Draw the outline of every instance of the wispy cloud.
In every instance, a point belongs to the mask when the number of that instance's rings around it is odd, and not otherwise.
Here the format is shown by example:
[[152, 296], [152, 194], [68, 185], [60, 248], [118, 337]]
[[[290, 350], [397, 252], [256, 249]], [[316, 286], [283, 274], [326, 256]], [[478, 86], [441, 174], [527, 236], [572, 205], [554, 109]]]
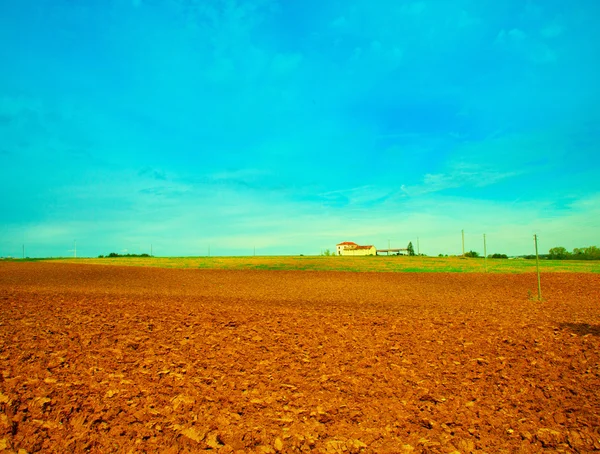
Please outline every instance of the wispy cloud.
[[529, 35], [520, 29], [513, 29], [509, 30], [501, 30], [496, 39], [496, 44], [508, 52], [521, 57], [527, 59], [536, 64], [543, 64], [556, 63], [559, 57], [556, 51], [548, 44], [542, 40]]
[[555, 23], [550, 23], [544, 26], [540, 31], [541, 36], [544, 38], [555, 38], [560, 36], [565, 30], [563, 26], [558, 23], [554, 22]]
[[480, 187], [492, 185], [504, 179], [514, 177], [518, 172], [497, 172], [488, 170], [478, 169], [471, 166], [465, 166], [462, 168], [455, 169], [449, 173], [435, 174], [425, 174], [422, 186], [404, 188], [406, 193], [413, 195], [417, 195], [432, 192], [437, 192], [449, 189], [459, 188], [467, 186], [470, 187]]
[[138, 172], [138, 175], [143, 176], [147, 176], [154, 179], [163, 181], [167, 180], [167, 176], [165, 171], [163, 170], [158, 169], [154, 169], [148, 166], [147, 166], [143, 168]]

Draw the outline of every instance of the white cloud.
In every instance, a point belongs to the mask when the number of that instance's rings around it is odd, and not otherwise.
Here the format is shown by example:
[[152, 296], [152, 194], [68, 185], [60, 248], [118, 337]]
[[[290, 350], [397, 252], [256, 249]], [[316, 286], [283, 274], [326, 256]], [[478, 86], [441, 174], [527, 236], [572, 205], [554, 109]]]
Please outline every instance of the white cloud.
[[557, 53], [546, 43], [539, 37], [531, 35], [520, 29], [511, 29], [507, 31], [503, 29], [498, 34], [494, 43], [507, 52], [525, 59], [536, 64], [542, 64], [555, 63], [558, 59]]
[[508, 30], [502, 29], [497, 35], [495, 40], [495, 44], [503, 46], [508, 46], [512, 43], [516, 43], [518, 44], [526, 40], [528, 36], [526, 33], [521, 30], [517, 29], [512, 29]]
[[527, 33], [519, 29], [511, 29], [507, 34], [510, 39], [517, 41], [523, 41], [528, 38], [528, 37]]
[[402, 12], [417, 16], [421, 15], [427, 8], [427, 4], [422, 1], [414, 1], [416, 2], [411, 2], [403, 4], [401, 8]]
[[345, 16], [340, 16], [336, 18], [331, 22], [331, 26], [334, 28], [343, 28], [347, 26], [348, 26], [348, 21]]
[[460, 10], [459, 17], [457, 21], [458, 28], [465, 28], [470, 27], [481, 24], [481, 19], [471, 14], [465, 10]]
[[540, 32], [541, 36], [545, 38], [554, 38], [559, 36], [562, 35], [565, 30], [563, 26], [559, 24], [555, 23], [551, 23], [542, 28]]
[[287, 76], [297, 70], [301, 64], [303, 58], [302, 54], [296, 53], [278, 53], [272, 58], [271, 65], [271, 70], [275, 76], [279, 77], [283, 77]]
[[532, 62], [540, 64], [553, 63], [557, 62], [558, 58], [557, 53], [548, 46], [544, 44], [540, 44], [534, 49], [532, 49], [531, 56]]

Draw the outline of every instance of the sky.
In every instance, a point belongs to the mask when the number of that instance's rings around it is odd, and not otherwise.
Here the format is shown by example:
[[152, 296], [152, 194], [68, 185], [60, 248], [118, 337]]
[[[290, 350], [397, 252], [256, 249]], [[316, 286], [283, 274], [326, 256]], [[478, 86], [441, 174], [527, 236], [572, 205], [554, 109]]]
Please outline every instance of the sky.
[[487, 253], [533, 254], [533, 234], [539, 235], [540, 250], [600, 245], [600, 18], [600, 3], [595, 0], [482, 1], [478, 0], [305, 0], [300, 2], [267, 0], [1, 0], [0, 13], [0, 256], [32, 256], [94, 256], [111, 253], [152, 253], [165, 256], [232, 255], [318, 254], [342, 241], [403, 249], [410, 240], [424, 255], [461, 254], [463, 229], [466, 249], [483, 253], [483, 233], [487, 239]]

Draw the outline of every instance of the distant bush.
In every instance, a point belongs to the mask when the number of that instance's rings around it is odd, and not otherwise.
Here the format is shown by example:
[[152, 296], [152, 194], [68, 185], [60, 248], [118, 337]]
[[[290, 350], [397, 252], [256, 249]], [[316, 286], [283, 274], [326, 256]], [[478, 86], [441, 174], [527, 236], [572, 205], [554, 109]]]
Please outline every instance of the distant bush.
[[472, 250], [466, 253], [465, 252], [465, 257], [468, 257], [475, 258], [479, 257], [479, 253]]
[[[112, 252], [106, 256], [107, 257], [111, 258], [122, 257], [150, 257], [150, 255], [146, 253], [140, 254], [120, 254]], [[104, 258], [106, 257], [103, 255], [99, 255], [99, 258]]]
[[493, 253], [495, 254], [488, 255], [488, 258], [499, 259], [506, 259], [509, 257], [505, 254]]
[[[522, 256], [519, 257], [528, 260], [534, 260], [536, 259], [536, 255], [534, 254], [531, 254]], [[547, 254], [539, 254], [539, 259], [542, 260], [547, 260], [549, 259], [549, 255]]]

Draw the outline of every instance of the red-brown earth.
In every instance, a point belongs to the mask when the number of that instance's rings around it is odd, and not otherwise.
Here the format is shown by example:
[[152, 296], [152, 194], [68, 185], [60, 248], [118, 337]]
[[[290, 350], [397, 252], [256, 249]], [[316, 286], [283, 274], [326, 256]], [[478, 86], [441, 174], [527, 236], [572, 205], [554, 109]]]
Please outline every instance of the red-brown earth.
[[489, 452], [591, 452], [600, 448], [600, 275], [567, 273], [542, 274], [544, 302], [535, 302], [536, 282], [534, 274], [444, 274], [185, 270], [40, 263], [0, 262], [0, 452], [195, 452], [208, 449], [219, 452]]

